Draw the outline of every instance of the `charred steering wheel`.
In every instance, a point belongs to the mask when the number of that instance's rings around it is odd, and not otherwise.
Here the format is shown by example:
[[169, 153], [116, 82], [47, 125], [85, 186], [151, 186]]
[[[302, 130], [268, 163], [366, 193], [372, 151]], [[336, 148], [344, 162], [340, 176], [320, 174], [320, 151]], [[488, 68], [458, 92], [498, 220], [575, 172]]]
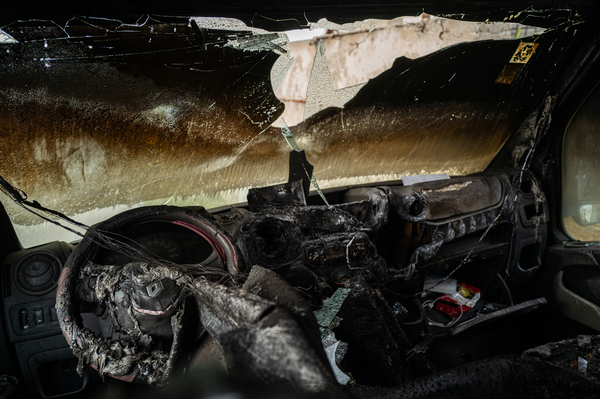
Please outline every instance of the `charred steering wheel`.
[[[166, 383], [172, 374], [179, 354], [185, 351], [189, 343], [199, 336], [202, 328], [198, 320], [198, 312], [186, 311], [195, 303], [189, 300], [195, 278], [202, 276], [234, 276], [239, 270], [239, 256], [229, 236], [197, 213], [183, 208], [164, 206], [150, 206], [131, 210], [115, 216], [89, 230], [67, 261], [59, 280], [56, 305], [60, 326], [65, 337], [79, 361], [78, 372], [87, 364], [98, 370], [101, 376], [108, 375], [121, 380], [159, 385]], [[96, 330], [87, 325], [82, 314], [90, 309], [97, 315]], [[170, 243], [182, 240], [182, 250]]]

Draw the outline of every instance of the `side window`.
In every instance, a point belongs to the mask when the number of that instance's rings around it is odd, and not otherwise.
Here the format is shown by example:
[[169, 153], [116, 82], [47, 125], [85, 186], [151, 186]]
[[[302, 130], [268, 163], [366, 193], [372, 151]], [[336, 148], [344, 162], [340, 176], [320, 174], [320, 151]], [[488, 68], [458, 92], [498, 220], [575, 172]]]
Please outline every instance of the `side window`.
[[593, 92], [587, 98], [573, 117], [566, 130], [563, 143], [563, 201], [562, 214], [565, 231], [573, 238], [584, 241], [600, 241], [600, 87], [597, 85]]

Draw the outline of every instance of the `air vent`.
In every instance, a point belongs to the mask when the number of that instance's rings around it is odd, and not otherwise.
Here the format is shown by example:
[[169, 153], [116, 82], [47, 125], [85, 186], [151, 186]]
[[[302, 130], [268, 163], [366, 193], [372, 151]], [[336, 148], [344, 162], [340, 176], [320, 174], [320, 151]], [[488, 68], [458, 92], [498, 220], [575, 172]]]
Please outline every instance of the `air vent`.
[[17, 266], [16, 271], [16, 277], [15, 282], [20, 290], [27, 294], [34, 295], [42, 295], [51, 291], [56, 288], [61, 268], [61, 261], [53, 254], [49, 252], [35, 252], [28, 255], [21, 260]]
[[11, 294], [10, 273], [10, 266], [8, 265], [3, 265], [2, 270], [1, 282], [2, 286], [2, 297], [5, 298], [9, 297]]

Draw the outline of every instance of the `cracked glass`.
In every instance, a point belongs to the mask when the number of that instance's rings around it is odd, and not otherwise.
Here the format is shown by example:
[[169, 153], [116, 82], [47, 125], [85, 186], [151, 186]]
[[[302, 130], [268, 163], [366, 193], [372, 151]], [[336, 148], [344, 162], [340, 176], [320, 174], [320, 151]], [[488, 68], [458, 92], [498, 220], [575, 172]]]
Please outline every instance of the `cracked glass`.
[[[50, 21], [17, 21], [0, 28], [0, 125], [3, 129], [1, 176], [37, 202], [89, 225], [136, 206], [159, 204], [213, 208], [246, 201], [247, 190], [288, 181], [289, 136], [314, 166], [313, 189], [402, 180], [402, 176], [444, 174], [456, 177], [481, 171], [489, 165], [534, 102], [542, 96], [577, 31], [572, 24], [548, 30], [514, 23], [491, 24], [468, 22], [423, 14], [417, 17], [401, 17], [390, 21], [368, 20], [339, 25], [325, 19], [307, 24], [311, 29], [289, 34], [256, 29], [236, 19], [199, 17], [163, 20], [147, 16], [130, 25], [111, 19], [76, 17], [61, 25]], [[55, 240], [72, 241], [78, 237], [34, 216], [3, 197], [2, 201], [25, 247]], [[524, 63], [511, 63], [521, 43], [529, 43], [533, 49]]]

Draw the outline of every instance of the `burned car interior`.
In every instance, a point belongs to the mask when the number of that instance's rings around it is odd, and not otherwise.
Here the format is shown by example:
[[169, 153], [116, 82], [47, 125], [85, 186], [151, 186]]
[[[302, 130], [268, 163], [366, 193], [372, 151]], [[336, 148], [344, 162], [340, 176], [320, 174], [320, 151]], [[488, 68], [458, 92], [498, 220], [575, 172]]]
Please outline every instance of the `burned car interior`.
[[[551, 5], [543, 2], [384, 2], [377, 7], [356, 2], [284, 4], [269, 2], [205, 6], [177, 1], [170, 5], [125, 1], [55, 6], [28, 0], [5, 13], [0, 28], [0, 242], [2, 305], [0, 320], [0, 398], [152, 397], [503, 398], [592, 398], [600, 395], [600, 183], [599, 54], [598, 6], [592, 1], [576, 0]], [[432, 38], [436, 46], [418, 56], [397, 56], [371, 75], [352, 76], [351, 53], [379, 39], [378, 52], [393, 51], [381, 44], [390, 31]], [[323, 31], [302, 42], [302, 54], [290, 30]], [[303, 100], [283, 99], [302, 84]], [[454, 32], [470, 32], [471, 36], [449, 43]], [[349, 42], [346, 52], [333, 53], [345, 40]]]

